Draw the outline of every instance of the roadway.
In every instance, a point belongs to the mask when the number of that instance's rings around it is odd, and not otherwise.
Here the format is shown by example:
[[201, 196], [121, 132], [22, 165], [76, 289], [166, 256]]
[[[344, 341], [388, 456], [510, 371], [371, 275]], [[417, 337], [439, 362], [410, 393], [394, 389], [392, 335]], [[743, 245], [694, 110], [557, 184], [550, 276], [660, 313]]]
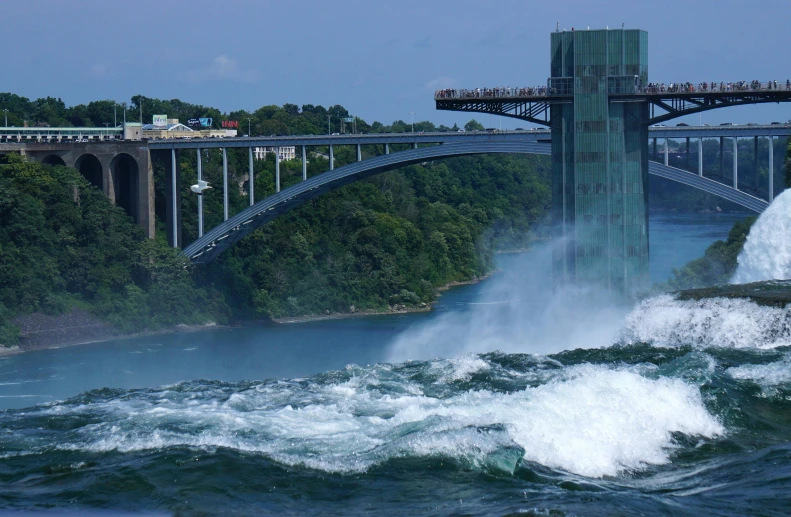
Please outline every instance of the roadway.
[[[367, 145], [380, 144], [449, 144], [491, 142], [550, 142], [551, 130], [543, 129], [490, 131], [379, 133], [366, 134], [269, 136], [221, 138], [148, 140], [148, 146], [151, 150], [265, 147], [288, 146]], [[770, 137], [788, 137], [791, 133], [791, 125], [775, 125], [684, 126], [662, 127], [649, 127], [649, 138], [727, 138]]]

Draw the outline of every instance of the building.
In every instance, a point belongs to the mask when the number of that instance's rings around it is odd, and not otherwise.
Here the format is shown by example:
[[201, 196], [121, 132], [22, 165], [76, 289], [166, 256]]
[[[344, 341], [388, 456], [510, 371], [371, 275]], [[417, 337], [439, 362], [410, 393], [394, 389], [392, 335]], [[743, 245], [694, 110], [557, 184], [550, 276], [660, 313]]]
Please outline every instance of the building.
[[254, 147], [253, 150], [254, 156], [256, 160], [266, 159], [266, 156], [271, 153], [275, 153], [277, 150], [280, 161], [284, 161], [296, 159], [296, 146], [281, 146], [279, 147]]
[[167, 119], [167, 125], [164, 127], [156, 127], [152, 124], [144, 124], [142, 127], [142, 139], [162, 139], [185, 138], [214, 138], [237, 137], [237, 130], [233, 130], [223, 129], [219, 130], [213, 129], [207, 129], [195, 130], [183, 124], [179, 123], [179, 119]]
[[122, 127], [115, 128], [77, 127], [0, 127], [0, 143], [21, 142], [76, 142], [122, 140], [124, 132]]
[[561, 283], [600, 284], [613, 292], [632, 293], [645, 289], [649, 284], [647, 199], [648, 163], [648, 102], [624, 102], [609, 98], [611, 94], [635, 92], [635, 86], [648, 84], [647, 57], [647, 34], [644, 30], [583, 30], [551, 33], [551, 75], [548, 85], [559, 95], [572, 95], [573, 102], [551, 104], [553, 214], [562, 247], [555, 255], [555, 279]]

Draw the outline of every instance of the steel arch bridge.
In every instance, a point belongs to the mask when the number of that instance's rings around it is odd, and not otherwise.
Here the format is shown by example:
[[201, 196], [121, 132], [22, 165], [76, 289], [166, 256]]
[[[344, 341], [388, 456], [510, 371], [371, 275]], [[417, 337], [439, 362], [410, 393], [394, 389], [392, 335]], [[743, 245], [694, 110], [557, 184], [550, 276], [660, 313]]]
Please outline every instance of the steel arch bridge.
[[[536, 142], [481, 141], [479, 142], [435, 145], [387, 154], [342, 166], [312, 177], [268, 197], [238, 213], [209, 231], [186, 247], [182, 253], [194, 263], [207, 263], [256, 229], [286, 212], [326, 192], [368, 177], [405, 166], [432, 160], [466, 155], [496, 153], [551, 155], [551, 144]], [[656, 162], [649, 161], [649, 173], [696, 188], [721, 197], [758, 213], [762, 212], [768, 205], [767, 201], [702, 176]]]

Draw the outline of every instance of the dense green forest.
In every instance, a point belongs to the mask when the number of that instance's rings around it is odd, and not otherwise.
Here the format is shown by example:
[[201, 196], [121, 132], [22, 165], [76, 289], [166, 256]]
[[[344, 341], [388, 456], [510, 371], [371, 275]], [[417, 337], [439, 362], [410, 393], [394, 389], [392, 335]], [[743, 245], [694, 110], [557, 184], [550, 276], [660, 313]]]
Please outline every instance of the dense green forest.
[[0, 345], [15, 343], [17, 330], [10, 322], [14, 315], [33, 312], [60, 313], [75, 305], [101, 316], [122, 331], [160, 328], [180, 323], [200, 323], [209, 318], [228, 320], [230, 313], [220, 294], [196, 284], [186, 268], [187, 260], [160, 241], [147, 239], [121, 208], [111, 205], [106, 197], [74, 169], [26, 162], [19, 156], [9, 154], [6, 164], [0, 165]]
[[[164, 164], [154, 160], [158, 238], [149, 242], [122, 209], [113, 206], [74, 169], [27, 163], [11, 156], [0, 168], [0, 344], [15, 341], [14, 315], [37, 311], [59, 313], [74, 305], [106, 319], [121, 330], [129, 332], [211, 320], [219, 323], [356, 310], [384, 310], [396, 304], [411, 306], [431, 302], [442, 284], [475, 278], [491, 271], [493, 250], [526, 246], [547, 218], [550, 201], [549, 163], [546, 157], [495, 155], [457, 158], [414, 165], [360, 181], [321, 196], [255, 231], [208, 266], [191, 266], [164, 243]], [[172, 118], [213, 117], [216, 126], [224, 119], [249, 120], [251, 134], [318, 134], [351, 130], [348, 111], [341, 106], [285, 105], [222, 114], [218, 110], [175, 100], [166, 101], [133, 96], [127, 116], [143, 107], [144, 120], [154, 113], [165, 113]], [[60, 99], [29, 99], [0, 92], [0, 105], [9, 107], [9, 124], [98, 125], [113, 120], [114, 101], [101, 101], [67, 108]], [[667, 287], [675, 289], [723, 282], [731, 275], [750, 223], [735, 226], [727, 242], [715, 243], [702, 258], [677, 271]], [[728, 205], [706, 194], [652, 179], [651, 207], [703, 210]], [[184, 241], [197, 237], [197, 197], [188, 192], [195, 180], [196, 156], [193, 151], [180, 154]], [[248, 207], [247, 152], [228, 150], [229, 171], [236, 187], [229, 190], [231, 214]], [[274, 192], [274, 155], [255, 161], [255, 196], [259, 200]], [[204, 177], [214, 186], [221, 184], [222, 156], [219, 150], [203, 150]], [[216, 189], [204, 195], [206, 229], [222, 221], [222, 193]], [[388, 125], [356, 118], [354, 124], [359, 132], [408, 132], [412, 125], [400, 120]], [[298, 160], [281, 162], [281, 183], [284, 188], [301, 180], [301, 164]], [[327, 170], [326, 149], [313, 148], [308, 163], [309, 177]], [[353, 148], [338, 147], [334, 152], [337, 166], [357, 160]], [[415, 123], [415, 131], [454, 130], [422, 121]], [[382, 148], [363, 146], [363, 157], [381, 154]], [[756, 186], [765, 184], [767, 171], [758, 170]], [[467, 130], [481, 127], [474, 119], [466, 124]]]
[[[5, 333], [0, 342], [13, 342], [13, 315], [34, 311], [59, 312], [75, 305], [105, 318], [124, 331], [160, 328], [178, 323], [225, 322], [360, 310], [383, 310], [398, 304], [412, 306], [433, 301], [440, 286], [481, 276], [491, 271], [494, 248], [523, 247], [536, 223], [546, 218], [550, 200], [548, 160], [532, 156], [483, 156], [458, 158], [410, 166], [358, 182], [326, 194], [260, 228], [208, 266], [189, 266], [164, 243], [164, 165], [154, 161], [159, 238], [148, 242], [121, 209], [111, 205], [99, 191], [89, 186], [76, 170], [22, 162], [15, 158], [1, 167], [0, 220], [3, 229], [0, 265], [7, 274], [0, 276], [0, 324]], [[340, 107], [283, 105], [264, 107], [252, 113], [232, 113], [226, 117], [238, 120], [249, 117], [255, 134], [325, 133], [328, 113], [335, 132], [348, 112]], [[184, 236], [186, 242], [197, 236], [197, 198], [187, 190], [195, 180], [196, 154], [181, 154]], [[37, 119], [43, 106], [56, 105], [47, 121], [51, 125], [84, 124], [73, 113], [99, 113], [94, 102], [85, 107], [64, 108], [60, 102], [25, 102], [16, 118]], [[232, 213], [247, 207], [247, 153], [228, 151], [229, 171], [237, 186], [229, 191]], [[171, 117], [216, 116], [213, 112], [178, 101], [147, 101], [148, 106]], [[274, 192], [274, 156], [254, 162], [257, 199]], [[216, 189], [204, 196], [207, 229], [222, 220], [222, 193]], [[204, 177], [215, 185], [221, 184], [221, 152], [203, 151]], [[387, 126], [357, 119], [357, 131], [411, 131], [411, 125], [399, 120]], [[281, 162], [282, 187], [301, 180], [300, 162]], [[319, 148], [309, 158], [308, 171], [311, 176], [327, 170], [326, 150]], [[336, 166], [356, 159], [353, 149], [336, 148]], [[440, 129], [428, 122], [415, 122], [415, 131]], [[363, 155], [378, 155], [383, 149], [363, 147]], [[36, 226], [34, 241], [21, 229]], [[89, 229], [91, 222], [102, 227]]]

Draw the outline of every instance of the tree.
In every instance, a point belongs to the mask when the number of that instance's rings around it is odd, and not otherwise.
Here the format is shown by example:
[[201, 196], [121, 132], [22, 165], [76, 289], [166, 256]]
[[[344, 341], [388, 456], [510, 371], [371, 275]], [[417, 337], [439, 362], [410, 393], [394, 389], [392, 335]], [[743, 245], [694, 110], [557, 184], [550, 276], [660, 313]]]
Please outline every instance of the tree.
[[485, 129], [483, 125], [478, 122], [474, 119], [471, 119], [470, 121], [466, 123], [464, 127], [465, 131], [482, 131]]

